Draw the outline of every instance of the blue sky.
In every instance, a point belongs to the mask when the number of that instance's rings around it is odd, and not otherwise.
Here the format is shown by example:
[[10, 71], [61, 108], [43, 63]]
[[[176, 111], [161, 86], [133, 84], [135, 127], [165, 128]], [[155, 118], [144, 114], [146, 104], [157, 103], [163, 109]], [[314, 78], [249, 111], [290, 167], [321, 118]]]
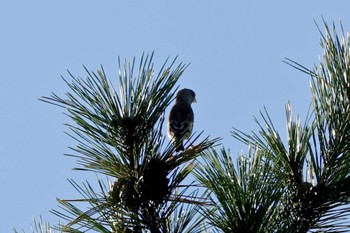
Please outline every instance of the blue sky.
[[231, 148], [233, 155], [245, 148], [229, 136], [233, 126], [246, 132], [257, 129], [252, 116], [258, 116], [259, 110], [266, 106], [277, 128], [284, 133], [284, 107], [288, 100], [292, 102], [295, 112], [305, 117], [310, 101], [308, 77], [283, 63], [284, 56], [311, 68], [317, 62], [322, 51], [319, 45], [319, 33], [314, 23], [314, 18], [322, 28], [321, 14], [329, 22], [342, 20], [345, 30], [350, 30], [349, 1], [269, 1], [115, 1], [43, 1], [34, 0], [30, 1], [1, 1], [0, 6], [0, 111], [0, 146], [1, 150], [0, 177], [1, 190], [0, 195], [0, 232], [10, 232], [13, 227], [29, 231], [33, 216], [40, 216], [54, 224], [58, 222], [58, 218], [50, 214], [49, 210], [56, 207], [56, 198], [80, 198], [65, 179], [72, 178], [78, 182], [96, 179], [95, 175], [71, 170], [75, 165], [75, 160], [62, 155], [71, 151], [67, 148], [76, 144], [63, 132], [67, 130], [63, 124], [70, 120], [62, 114], [62, 109], [38, 101], [39, 96], [48, 96], [52, 92], [61, 95], [69, 90], [59, 75], [67, 76], [67, 69], [77, 76], [85, 77], [82, 64], [95, 71], [102, 64], [110, 80], [117, 77], [117, 57], [127, 58], [140, 57], [142, 53], [155, 51], [155, 65], [159, 68], [169, 55], [172, 59], [178, 54], [180, 62], [191, 63], [178, 84], [182, 87], [188, 87], [196, 91], [198, 103], [193, 106], [196, 115], [195, 131], [204, 131], [207, 135], [224, 137], [223, 146]]

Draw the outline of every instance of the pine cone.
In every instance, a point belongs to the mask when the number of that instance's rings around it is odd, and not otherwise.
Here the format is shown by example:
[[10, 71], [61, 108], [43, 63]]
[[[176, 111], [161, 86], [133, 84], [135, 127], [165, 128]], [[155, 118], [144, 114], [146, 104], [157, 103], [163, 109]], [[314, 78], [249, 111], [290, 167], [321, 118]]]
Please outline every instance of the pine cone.
[[148, 163], [144, 171], [143, 177], [143, 181], [140, 188], [141, 198], [148, 201], [148, 200], [156, 202], [162, 202], [169, 193], [170, 193], [168, 185], [169, 184], [169, 180], [167, 176], [169, 172], [168, 167], [164, 162], [158, 159], [152, 158]]
[[114, 183], [112, 190], [110, 194], [112, 198], [112, 202], [115, 204], [119, 204], [117, 203], [122, 202], [128, 210], [133, 212], [137, 212], [139, 208], [139, 200], [138, 196], [139, 196], [137, 191], [136, 188], [137, 183], [135, 178], [127, 178], [123, 179], [120, 179]]

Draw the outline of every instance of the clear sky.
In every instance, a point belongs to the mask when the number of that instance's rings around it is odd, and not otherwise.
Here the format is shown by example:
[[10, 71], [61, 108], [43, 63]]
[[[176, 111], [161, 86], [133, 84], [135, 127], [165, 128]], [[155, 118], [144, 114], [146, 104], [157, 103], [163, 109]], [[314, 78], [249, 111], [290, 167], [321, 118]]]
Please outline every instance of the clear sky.
[[63, 132], [67, 130], [63, 124], [70, 120], [62, 114], [63, 109], [37, 101], [40, 96], [48, 96], [52, 92], [61, 95], [68, 90], [60, 75], [67, 77], [67, 69], [77, 76], [85, 77], [82, 65], [86, 65], [91, 70], [96, 70], [102, 64], [110, 80], [117, 77], [117, 57], [127, 58], [140, 57], [142, 53], [155, 51], [155, 66], [160, 67], [168, 56], [174, 58], [177, 54], [180, 61], [191, 64], [178, 84], [196, 91], [198, 104], [194, 105], [196, 132], [204, 130], [206, 135], [223, 137], [223, 145], [230, 148], [234, 155], [245, 147], [230, 137], [230, 130], [235, 127], [247, 132], [258, 128], [252, 119], [265, 104], [278, 129], [284, 132], [284, 107], [288, 100], [292, 102], [295, 112], [305, 117], [310, 101], [309, 77], [283, 63], [284, 57], [288, 57], [310, 68], [317, 62], [322, 52], [319, 45], [319, 33], [314, 23], [314, 18], [322, 28], [321, 14], [329, 22], [342, 20], [345, 30], [350, 30], [349, 0], [327, 1], [310, 0], [306, 1], [197, 1], [193, 0], [165, 1], [101, 1], [81, 0], [41, 1], [37, 0], [25, 1], [12, 0], [0, 2], [0, 159], [0, 207], [0, 233], [11, 232], [13, 227], [29, 231], [33, 216], [41, 216], [55, 225], [59, 219], [48, 211], [57, 205], [55, 198], [80, 198], [65, 179], [72, 178], [78, 182], [95, 179], [95, 175], [71, 170], [75, 165], [75, 160], [62, 155], [71, 151], [67, 148], [76, 144]]

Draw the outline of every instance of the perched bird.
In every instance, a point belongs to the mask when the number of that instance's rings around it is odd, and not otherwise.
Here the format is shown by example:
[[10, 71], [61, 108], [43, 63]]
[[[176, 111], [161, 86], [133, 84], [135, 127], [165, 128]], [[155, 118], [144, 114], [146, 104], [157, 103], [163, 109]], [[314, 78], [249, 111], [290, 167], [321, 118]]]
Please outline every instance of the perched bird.
[[170, 112], [168, 122], [168, 127], [167, 134], [169, 138], [177, 147], [176, 152], [184, 150], [183, 140], [187, 138], [191, 135], [193, 127], [194, 115], [191, 105], [192, 103], [196, 103], [195, 93], [193, 90], [184, 88], [186, 89], [179, 90], [176, 96], [176, 101]]

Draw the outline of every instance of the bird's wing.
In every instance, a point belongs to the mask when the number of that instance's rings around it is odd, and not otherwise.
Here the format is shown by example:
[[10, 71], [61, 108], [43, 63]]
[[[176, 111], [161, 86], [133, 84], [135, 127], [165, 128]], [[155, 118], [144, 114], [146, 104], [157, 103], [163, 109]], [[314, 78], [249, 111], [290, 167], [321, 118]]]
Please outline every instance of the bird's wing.
[[190, 105], [184, 104], [175, 104], [171, 110], [169, 117], [168, 135], [170, 138], [179, 140], [183, 138], [188, 138], [192, 132], [194, 116], [193, 115], [193, 111]]

